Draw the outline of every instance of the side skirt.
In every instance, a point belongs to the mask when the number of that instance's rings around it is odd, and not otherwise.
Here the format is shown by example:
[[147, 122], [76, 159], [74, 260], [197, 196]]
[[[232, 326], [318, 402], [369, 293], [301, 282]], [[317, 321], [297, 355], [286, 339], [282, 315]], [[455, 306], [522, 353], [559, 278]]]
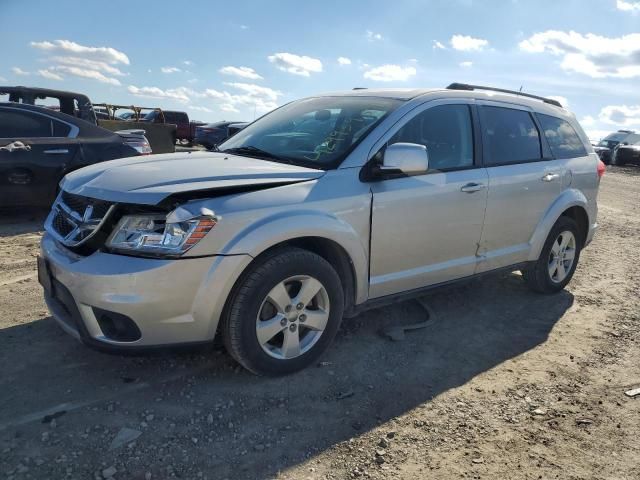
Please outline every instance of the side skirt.
[[344, 318], [351, 318], [356, 316], [365, 311], [378, 308], [392, 304], [401, 302], [416, 298], [428, 292], [440, 289], [486, 276], [496, 275], [523, 269], [529, 263], [523, 262], [520, 263], [460, 278], [407, 291], [376, 298], [370, 299], [360, 304], [352, 306], [349, 310], [344, 313]]

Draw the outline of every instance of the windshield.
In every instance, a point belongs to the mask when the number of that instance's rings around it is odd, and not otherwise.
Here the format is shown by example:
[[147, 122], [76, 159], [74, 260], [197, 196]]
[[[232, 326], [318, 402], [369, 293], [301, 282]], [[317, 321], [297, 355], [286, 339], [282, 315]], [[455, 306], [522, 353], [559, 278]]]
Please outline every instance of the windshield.
[[290, 103], [266, 115], [247, 127], [219, 146], [220, 151], [263, 158], [317, 168], [326, 169], [336, 168], [342, 161], [382, 118], [400, 105], [401, 101], [392, 98], [364, 97], [322, 97], [302, 100]]

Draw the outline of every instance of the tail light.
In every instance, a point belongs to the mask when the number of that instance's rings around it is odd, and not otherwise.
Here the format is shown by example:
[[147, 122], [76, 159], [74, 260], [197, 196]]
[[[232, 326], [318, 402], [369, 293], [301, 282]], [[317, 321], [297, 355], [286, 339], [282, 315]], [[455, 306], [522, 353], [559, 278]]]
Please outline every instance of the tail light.
[[598, 161], [597, 172], [599, 178], [601, 178], [604, 176], [606, 169], [606, 167], [603, 161], [599, 159]]
[[138, 138], [131, 138], [125, 139], [125, 143], [129, 146], [133, 148], [137, 151], [142, 155], [149, 155], [153, 152], [147, 139], [143, 136]]

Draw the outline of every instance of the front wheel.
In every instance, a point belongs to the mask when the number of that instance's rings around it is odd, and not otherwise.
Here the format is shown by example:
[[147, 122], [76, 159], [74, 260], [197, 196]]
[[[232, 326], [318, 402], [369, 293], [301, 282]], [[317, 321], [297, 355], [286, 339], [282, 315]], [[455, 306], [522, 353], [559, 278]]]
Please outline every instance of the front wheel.
[[315, 362], [331, 343], [340, 325], [344, 307], [344, 294], [339, 276], [330, 264], [320, 256], [308, 251], [297, 248], [283, 248], [257, 261], [241, 279], [231, 296], [224, 316], [222, 333], [227, 350], [239, 363], [252, 372], [261, 375], [280, 375], [295, 372]]
[[536, 292], [548, 294], [560, 291], [569, 283], [577, 266], [582, 246], [582, 242], [576, 222], [568, 217], [562, 216], [557, 221], [549, 234], [537, 261], [530, 263], [522, 272], [524, 278], [529, 287]]

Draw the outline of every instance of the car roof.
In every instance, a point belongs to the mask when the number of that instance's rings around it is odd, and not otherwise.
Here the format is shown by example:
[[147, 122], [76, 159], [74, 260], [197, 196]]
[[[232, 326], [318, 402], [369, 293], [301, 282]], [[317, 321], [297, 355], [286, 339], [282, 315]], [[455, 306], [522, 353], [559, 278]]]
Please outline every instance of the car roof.
[[541, 99], [532, 98], [522, 95], [518, 95], [518, 92], [506, 93], [488, 90], [464, 90], [440, 88], [405, 89], [399, 88], [372, 89], [366, 88], [358, 88], [353, 90], [330, 92], [312, 96], [309, 98], [320, 97], [342, 96], [390, 98], [408, 102], [414, 100], [446, 98], [460, 98], [493, 101], [528, 107], [537, 112], [545, 114], [558, 116], [567, 119], [575, 118], [573, 114], [565, 108], [545, 102]]

